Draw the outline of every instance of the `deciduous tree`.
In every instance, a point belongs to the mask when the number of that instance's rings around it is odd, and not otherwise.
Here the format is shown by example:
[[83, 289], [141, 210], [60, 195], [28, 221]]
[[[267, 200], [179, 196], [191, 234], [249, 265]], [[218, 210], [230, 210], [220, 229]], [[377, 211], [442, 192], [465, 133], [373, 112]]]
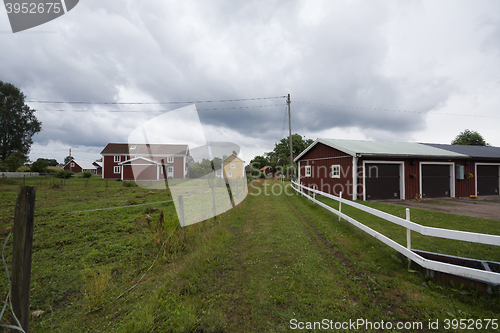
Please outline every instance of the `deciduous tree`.
[[466, 145], [485, 146], [489, 146], [489, 144], [485, 142], [484, 138], [478, 133], [478, 132], [467, 129], [458, 135], [457, 135], [451, 144], [454, 145]]
[[14, 152], [20, 152], [26, 158], [33, 142], [32, 137], [41, 130], [41, 122], [37, 120], [34, 114], [35, 110], [30, 108], [25, 102], [25, 95], [17, 88], [11, 84], [0, 81], [0, 159], [4, 160]]

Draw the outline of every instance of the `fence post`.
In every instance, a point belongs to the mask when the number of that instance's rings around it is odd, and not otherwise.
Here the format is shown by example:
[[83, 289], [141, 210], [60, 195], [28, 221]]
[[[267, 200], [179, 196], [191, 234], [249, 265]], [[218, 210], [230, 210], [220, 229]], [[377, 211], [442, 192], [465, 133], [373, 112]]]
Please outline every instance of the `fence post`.
[[[339, 200], [339, 212], [341, 212], [341, 203]], [[342, 191], [340, 191], [339, 196], [339, 198], [342, 198]], [[341, 218], [339, 214], [339, 221], [341, 221]]]
[[[407, 249], [411, 251], [411, 231], [408, 227], [406, 231], [407, 235]], [[410, 221], [410, 209], [408, 208], [406, 208], [406, 220], [409, 221]], [[408, 267], [412, 266], [411, 265], [411, 260], [412, 259], [408, 258]]]
[[208, 179], [209, 184], [211, 188], [212, 200], [213, 215], [214, 221], [215, 223], [217, 220], [216, 208], [215, 195], [215, 188], [214, 190], [215, 184], [215, 178], [211, 178], [215, 176], [210, 176], [212, 177]]
[[186, 240], [185, 219], [184, 212], [184, 210], [183, 197], [181, 194], [178, 199], [179, 203], [179, 219], [181, 227], [182, 235], [183, 233], [184, 243]]
[[[13, 235], [12, 272], [12, 301], [13, 311], [25, 332], [29, 333], [29, 320], [30, 316], [29, 309], [31, 268], [34, 216], [35, 194], [35, 187], [29, 186], [23, 186], [19, 188], [15, 209]], [[13, 317], [12, 324], [17, 325]]]

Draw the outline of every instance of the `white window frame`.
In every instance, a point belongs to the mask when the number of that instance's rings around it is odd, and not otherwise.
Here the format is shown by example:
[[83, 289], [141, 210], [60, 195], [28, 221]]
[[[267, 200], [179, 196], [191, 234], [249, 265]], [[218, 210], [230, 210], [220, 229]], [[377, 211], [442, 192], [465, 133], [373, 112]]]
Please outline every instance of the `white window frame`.
[[332, 165], [331, 168], [331, 178], [341, 179], [340, 178], [341, 173], [341, 169], [340, 165], [336, 164], [338, 165]]
[[232, 171], [228, 171], [227, 174], [228, 177], [232, 177]]
[[234, 163], [230, 163], [230, 167], [231, 169], [235, 169], [236, 167], [235, 163], [233, 162]]
[[172, 156], [167, 156], [167, 163], [174, 163], [174, 157]]
[[312, 166], [309, 165], [305, 166], [305, 177], [310, 177], [312, 176], [312, 172], [311, 167]]
[[121, 156], [119, 155], [115, 155], [114, 158], [114, 162], [121, 162]]
[[70, 165], [70, 167], [75, 167], [75, 163], [73, 162], [71, 162]]
[[119, 166], [114, 166], [114, 174], [120, 174], [121, 172], [121, 167]]

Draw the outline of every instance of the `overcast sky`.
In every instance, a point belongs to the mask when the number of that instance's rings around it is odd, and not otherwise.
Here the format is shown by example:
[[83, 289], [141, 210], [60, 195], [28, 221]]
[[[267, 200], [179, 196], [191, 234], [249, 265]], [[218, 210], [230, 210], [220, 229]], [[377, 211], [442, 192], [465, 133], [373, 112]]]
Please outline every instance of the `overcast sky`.
[[[500, 1], [455, 0], [451, 1], [332, 1], [199, 1], [83, 0], [69, 13], [40, 26], [13, 35], [5, 9], [0, 9], [0, 80], [14, 84], [24, 92], [28, 101], [156, 103], [280, 97], [232, 102], [195, 102], [207, 140], [222, 141], [231, 140], [240, 146], [245, 161], [272, 149], [275, 143], [288, 134], [285, 95], [291, 94], [292, 131], [313, 139], [324, 138], [450, 143], [457, 134], [467, 128], [480, 132], [488, 143], [500, 147]], [[108, 142], [125, 142], [138, 125], [164, 113], [191, 104], [47, 104], [28, 102], [42, 123], [42, 131], [35, 136], [30, 158], [47, 157], [62, 162], [70, 147], [76, 159], [95, 160]], [[165, 130], [170, 133], [177, 126], [173, 123]]]

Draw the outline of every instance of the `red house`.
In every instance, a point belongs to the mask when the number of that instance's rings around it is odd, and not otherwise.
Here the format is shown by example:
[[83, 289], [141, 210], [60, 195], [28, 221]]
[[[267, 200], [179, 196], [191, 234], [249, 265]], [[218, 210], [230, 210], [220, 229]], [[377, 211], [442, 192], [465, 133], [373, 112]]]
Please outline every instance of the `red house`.
[[139, 144], [109, 143], [101, 152], [102, 158], [102, 179], [109, 179], [132, 180], [157, 180], [171, 178], [188, 178], [188, 163], [189, 149], [187, 145], [151, 144]]
[[412, 199], [418, 196], [423, 198], [442, 197], [464, 197], [472, 195], [498, 195], [500, 186], [500, 147], [459, 146], [402, 142], [384, 142], [353, 140], [318, 139], [294, 159], [298, 164], [300, 183], [337, 196], [341, 191], [344, 198], [355, 200], [400, 199]]
[[71, 160], [63, 166], [63, 169], [66, 170], [71, 171], [75, 173], [80, 173], [85, 171], [89, 171], [95, 174], [96, 172], [97, 167], [91, 162], [79, 160]]

